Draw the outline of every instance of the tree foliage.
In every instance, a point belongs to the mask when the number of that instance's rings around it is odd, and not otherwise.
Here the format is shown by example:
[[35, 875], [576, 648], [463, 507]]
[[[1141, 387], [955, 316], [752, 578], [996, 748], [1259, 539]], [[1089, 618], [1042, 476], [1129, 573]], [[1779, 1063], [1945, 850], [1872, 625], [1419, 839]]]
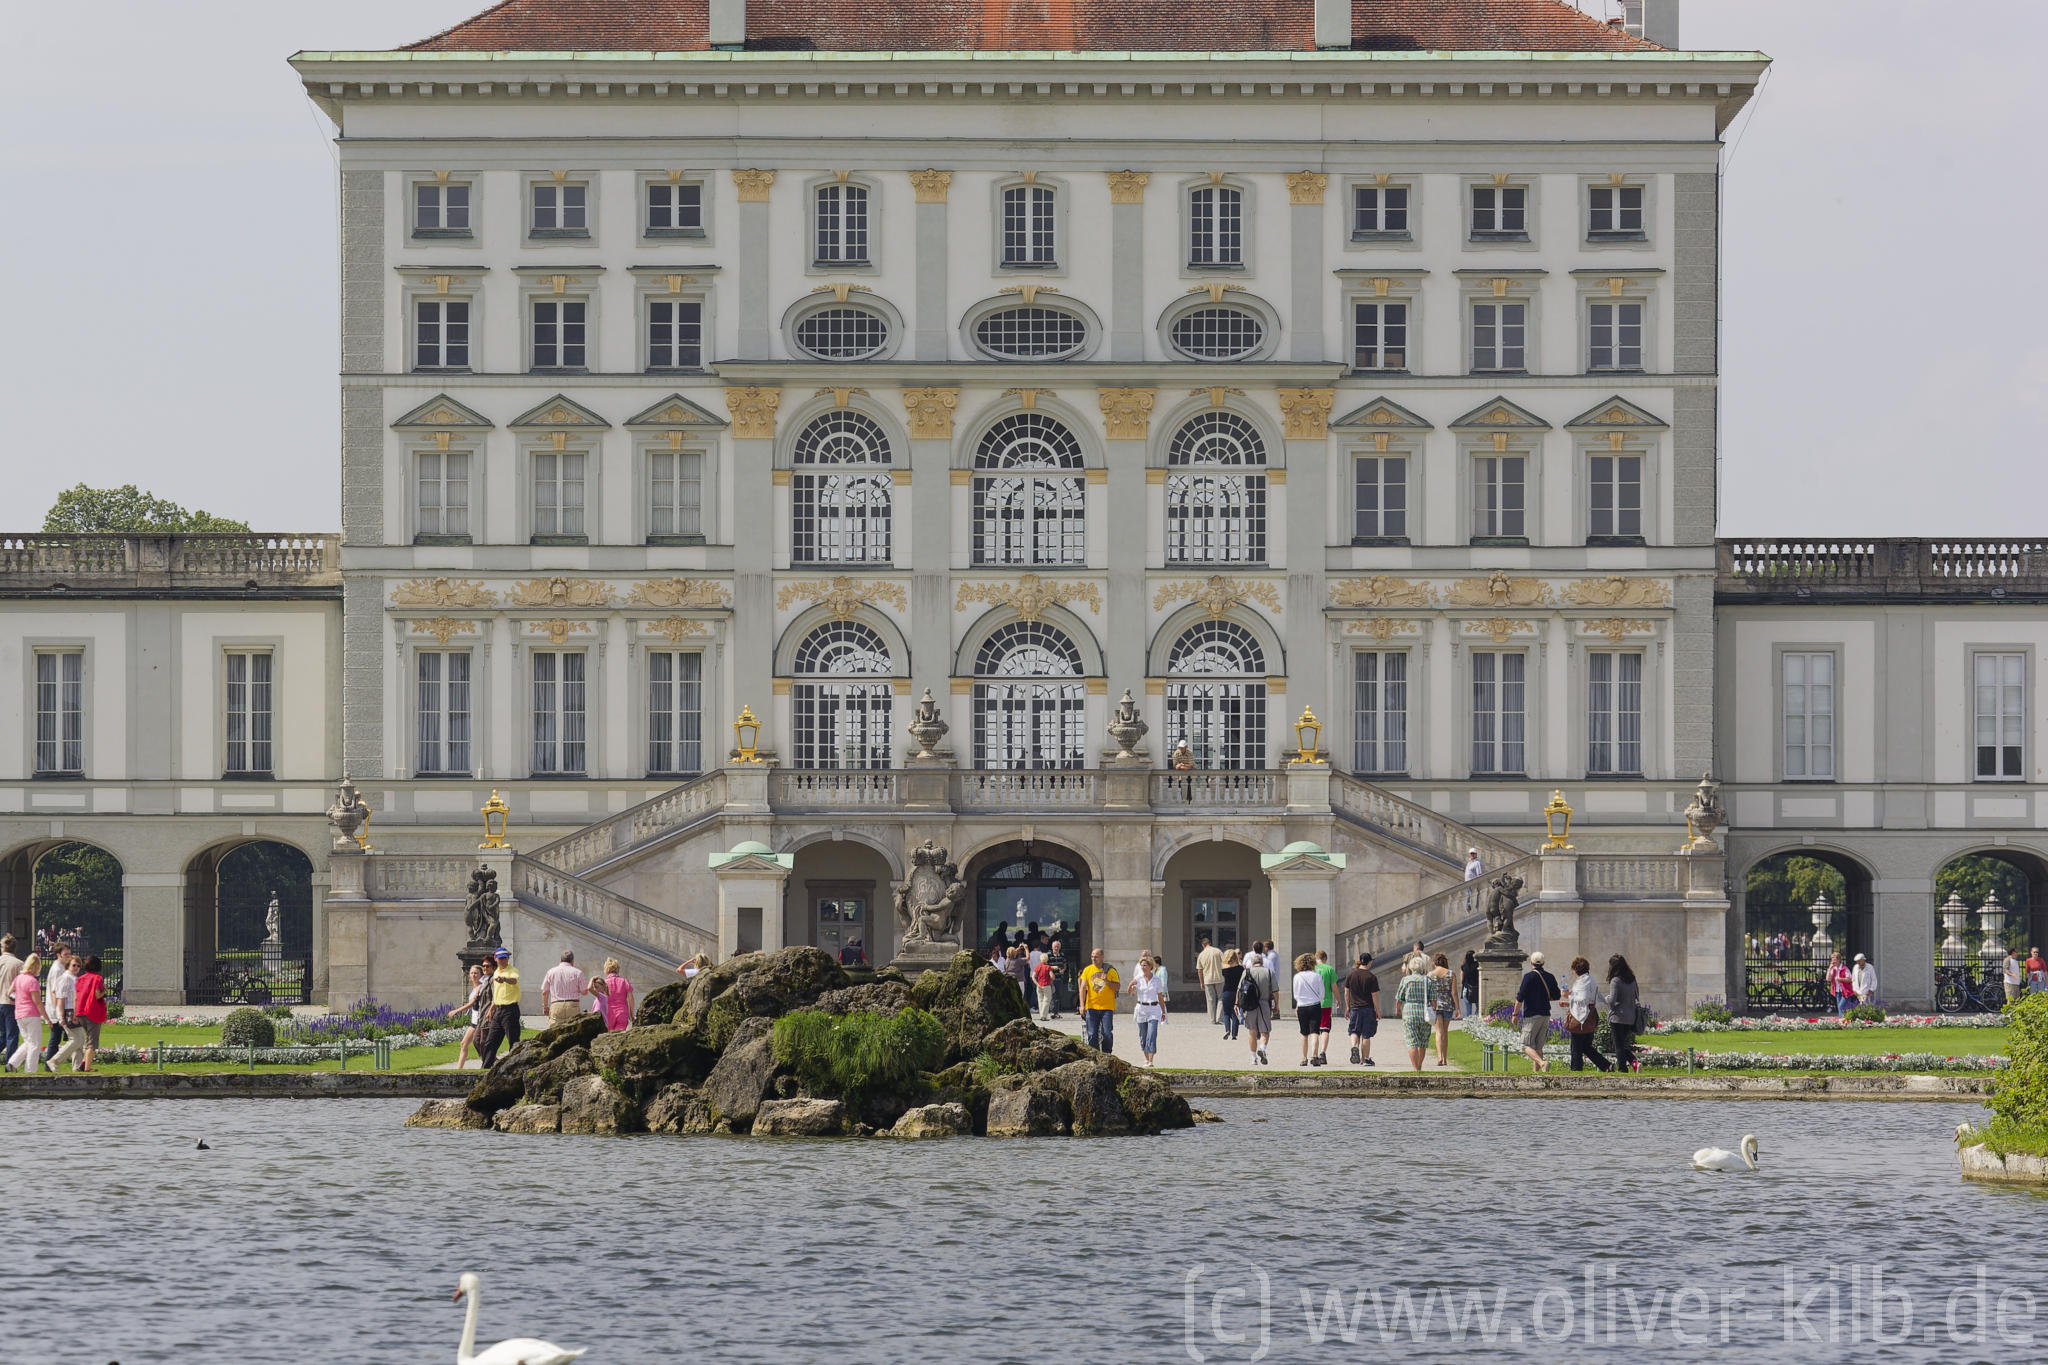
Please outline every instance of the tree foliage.
[[1935, 894], [1937, 907], [1945, 904], [1952, 893], [1959, 896], [1963, 904], [1974, 911], [1984, 903], [1989, 893], [1995, 891], [2000, 902], [2011, 912], [2028, 908], [2028, 882], [2024, 873], [2012, 863], [1990, 855], [1966, 855], [1953, 860], [1937, 874]]
[[1770, 930], [1811, 928], [1808, 911], [1823, 892], [1838, 910], [1846, 908], [1848, 896], [1846, 879], [1840, 870], [1819, 858], [1798, 854], [1787, 854], [1763, 860], [1752, 868], [1746, 877], [1746, 911], [1750, 927]]
[[93, 488], [82, 482], [61, 492], [45, 517], [43, 528], [46, 533], [218, 533], [249, 532], [248, 524], [199, 510], [191, 511], [130, 484], [114, 489]]
[[120, 863], [105, 851], [84, 843], [67, 843], [45, 854], [36, 864], [32, 897], [38, 925], [67, 928], [83, 926], [87, 943], [95, 952], [123, 944], [123, 872]]
[[270, 841], [260, 841], [237, 847], [222, 858], [218, 871], [217, 906], [217, 944], [224, 951], [258, 948], [266, 936], [265, 920], [268, 902], [274, 893], [280, 901], [281, 937], [293, 952], [311, 944], [312, 866], [306, 855], [291, 845]]
[[2006, 1006], [2005, 1012], [2011, 1023], [2006, 1049], [2008, 1065], [1997, 1074], [1990, 1106], [1999, 1123], [2037, 1132], [2048, 1129], [2048, 994], [2032, 993]]

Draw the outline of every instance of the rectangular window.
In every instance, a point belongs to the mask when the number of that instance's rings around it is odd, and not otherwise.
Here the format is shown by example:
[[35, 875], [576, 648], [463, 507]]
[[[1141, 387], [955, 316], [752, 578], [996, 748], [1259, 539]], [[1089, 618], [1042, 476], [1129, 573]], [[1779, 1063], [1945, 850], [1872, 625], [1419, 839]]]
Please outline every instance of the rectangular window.
[[1588, 532], [1592, 539], [1615, 538], [1640, 540], [1642, 536], [1642, 456], [1613, 454], [1592, 456], [1589, 471], [1590, 498]]
[[2019, 779], [2024, 777], [2026, 656], [2019, 653], [1978, 653], [1973, 656], [1975, 772], [1977, 779]]
[[837, 264], [866, 264], [869, 260], [868, 189], [858, 185], [841, 183], [821, 186], [816, 191], [816, 263], [820, 265]]
[[543, 181], [531, 186], [531, 231], [533, 235], [587, 236], [587, 185]]
[[1588, 653], [1588, 773], [1594, 775], [1640, 775], [1642, 771], [1642, 679], [1643, 657], [1640, 653], [1603, 652]]
[[1409, 188], [1404, 186], [1358, 186], [1354, 188], [1352, 234], [1354, 239], [1385, 235], [1409, 235]]
[[35, 771], [38, 776], [83, 774], [83, 650], [37, 652], [35, 656], [36, 705]]
[[1589, 234], [1594, 237], [1621, 237], [1638, 238], [1644, 236], [1644, 189], [1639, 186], [1602, 187], [1590, 189]]
[[1193, 191], [1190, 196], [1190, 233], [1189, 264], [1198, 267], [1237, 266], [1243, 263], [1242, 194], [1239, 190], [1225, 186], [1211, 186]]
[[416, 301], [414, 369], [467, 369], [469, 364], [469, 339], [470, 305], [466, 300], [422, 299]]
[[1081, 564], [1085, 562], [1085, 479], [1074, 474], [974, 474], [971, 492], [973, 513], [971, 555], [975, 565]]
[[466, 536], [470, 535], [469, 510], [469, 453], [452, 452], [419, 452], [416, 457], [416, 534], [432, 536]]
[[700, 301], [651, 300], [648, 305], [648, 342], [647, 365], [648, 370], [702, 369], [703, 305]]
[[1354, 349], [1353, 368], [1360, 370], [1403, 371], [1407, 369], [1409, 305], [1405, 303], [1361, 302], [1354, 305]]
[[893, 481], [890, 474], [800, 469], [793, 475], [791, 491], [792, 557], [793, 563], [888, 563], [891, 553]]
[[470, 235], [470, 186], [466, 183], [419, 182], [414, 185], [413, 234], [419, 237], [465, 237]]
[[1012, 267], [1049, 266], [1055, 265], [1055, 200], [1053, 188], [1036, 185], [1019, 185], [1006, 188], [1002, 193], [1002, 227], [1001, 264]]
[[552, 775], [582, 776], [586, 771], [586, 653], [579, 651], [535, 651], [532, 656], [532, 772], [535, 776]]
[[703, 232], [702, 211], [702, 186], [694, 183], [649, 183], [646, 187], [646, 215], [644, 227], [645, 234], [651, 236], [701, 236]]
[[533, 304], [532, 351], [531, 368], [535, 370], [560, 369], [583, 369], [586, 364], [587, 303], [580, 301], [537, 300]]
[[648, 774], [652, 776], [688, 776], [702, 771], [702, 654], [694, 651], [653, 650], [648, 653], [649, 679], [648, 708]]
[[1644, 305], [1639, 302], [1596, 302], [1589, 306], [1589, 328], [1588, 370], [1606, 370], [1639, 371], [1643, 368], [1643, 323]]
[[1523, 775], [1526, 770], [1525, 741], [1525, 654], [1502, 651], [1474, 651], [1471, 655], [1472, 681], [1472, 772], [1476, 775]]
[[1474, 459], [1474, 518], [1472, 535], [1476, 538], [1521, 538], [1526, 536], [1526, 456], [1481, 456]]
[[702, 512], [703, 456], [700, 452], [657, 451], [649, 453], [649, 535], [656, 538], [689, 537], [701, 540], [704, 534]]
[[1355, 460], [1355, 510], [1354, 538], [1361, 540], [1406, 540], [1408, 535], [1406, 523], [1406, 456], [1367, 456]]
[[1472, 190], [1471, 234], [1473, 238], [1527, 237], [1527, 188], [1518, 186], [1474, 186]]
[[1527, 305], [1523, 303], [1475, 303], [1472, 310], [1471, 370], [1475, 373], [1490, 372], [1520, 373], [1526, 370]]
[[226, 748], [224, 770], [228, 775], [269, 775], [272, 771], [272, 746], [273, 724], [272, 655], [266, 651], [230, 651], [225, 655], [226, 677], [225, 718]]
[[419, 651], [416, 655], [416, 692], [417, 774], [424, 776], [467, 776], [471, 770], [471, 654], [467, 651]]
[[537, 537], [585, 536], [585, 452], [536, 451], [532, 457], [533, 497], [533, 535]]
[[1782, 656], [1783, 682], [1783, 777], [1787, 780], [1834, 780], [1835, 656], [1830, 652], [1813, 653], [1787, 653]]
[[1407, 652], [1403, 651], [1359, 651], [1354, 654], [1354, 772], [1389, 776], [1408, 772]]

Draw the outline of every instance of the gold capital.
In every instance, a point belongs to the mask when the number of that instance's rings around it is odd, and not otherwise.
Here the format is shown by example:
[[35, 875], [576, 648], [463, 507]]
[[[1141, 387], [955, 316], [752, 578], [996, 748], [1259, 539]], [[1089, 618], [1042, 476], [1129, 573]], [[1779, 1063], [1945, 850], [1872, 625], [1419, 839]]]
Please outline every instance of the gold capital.
[[732, 434], [735, 439], [774, 439], [776, 414], [780, 402], [781, 389], [765, 387], [728, 387], [725, 391], [725, 400], [732, 419]]
[[956, 388], [923, 387], [902, 389], [902, 397], [910, 425], [912, 439], [951, 439], [953, 432], [953, 415], [958, 404], [960, 390]]
[[772, 169], [733, 169], [731, 173], [738, 201], [744, 203], [765, 203], [769, 201], [771, 188], [776, 177], [776, 171]]
[[1106, 177], [1109, 187], [1112, 204], [1142, 204], [1150, 176], [1148, 172], [1126, 170], [1107, 173]]
[[911, 172], [909, 176], [915, 191], [915, 202], [943, 204], [947, 202], [948, 193], [953, 173], [948, 170], [928, 169]]
[[1325, 173], [1313, 171], [1304, 171], [1286, 174], [1286, 180], [1289, 190], [1291, 205], [1319, 205], [1323, 203], [1328, 177]]

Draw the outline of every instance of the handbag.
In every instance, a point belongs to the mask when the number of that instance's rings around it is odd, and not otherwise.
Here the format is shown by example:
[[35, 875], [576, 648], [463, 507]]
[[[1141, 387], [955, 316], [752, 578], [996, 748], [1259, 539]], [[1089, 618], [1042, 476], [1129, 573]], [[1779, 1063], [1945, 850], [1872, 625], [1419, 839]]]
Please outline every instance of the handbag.
[[1567, 1011], [1565, 1018], [1565, 1028], [1568, 1033], [1581, 1036], [1592, 1035], [1597, 1031], [1599, 1015], [1597, 1008], [1590, 1006], [1585, 1020], [1577, 1020]]

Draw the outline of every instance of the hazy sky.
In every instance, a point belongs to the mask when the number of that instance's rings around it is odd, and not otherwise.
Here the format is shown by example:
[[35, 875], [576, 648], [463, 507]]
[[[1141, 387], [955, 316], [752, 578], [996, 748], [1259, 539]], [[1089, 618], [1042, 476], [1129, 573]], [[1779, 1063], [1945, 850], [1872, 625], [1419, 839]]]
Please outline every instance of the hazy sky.
[[[0, 334], [11, 440], [4, 530], [32, 530], [61, 486], [128, 483], [274, 531], [338, 526], [335, 238], [331, 128], [309, 104], [284, 59], [298, 48], [383, 48], [422, 36], [484, 7], [485, 0], [110, 0], [53, 5], [0, 0], [0, 32], [14, 58], [0, 94], [0, 161], [8, 188], [0, 235], [9, 324]], [[2032, 0], [1686, 0], [1686, 47], [1763, 49], [1777, 60], [1766, 90], [1729, 132], [1725, 204], [1722, 534], [2019, 535], [2048, 531], [2032, 499], [2048, 491], [2032, 450], [2048, 418], [2048, 337], [2010, 296], [2039, 282], [2030, 240], [2048, 213], [2040, 138], [2048, 126], [2048, 83], [2038, 78], [2048, 7]]]

